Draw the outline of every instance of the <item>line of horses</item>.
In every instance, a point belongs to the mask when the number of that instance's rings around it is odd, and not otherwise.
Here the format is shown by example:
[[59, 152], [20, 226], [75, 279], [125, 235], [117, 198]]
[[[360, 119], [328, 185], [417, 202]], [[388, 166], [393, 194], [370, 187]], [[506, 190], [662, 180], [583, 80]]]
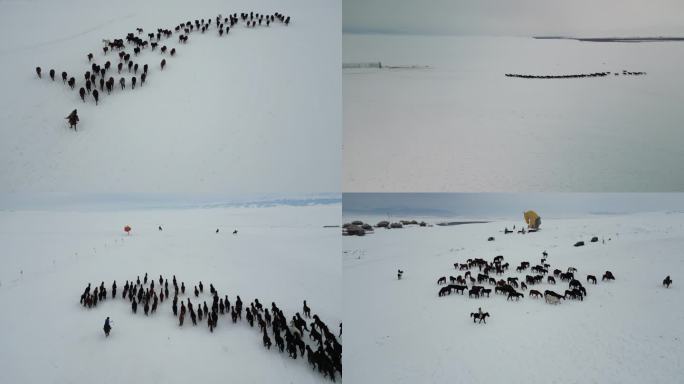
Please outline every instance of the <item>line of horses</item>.
[[[128, 33], [124, 39], [103, 39], [102, 53], [104, 61], [111, 54], [112, 58], [99, 65], [95, 60], [95, 55], [91, 52], [86, 55], [90, 68], [84, 72], [82, 82], [77, 81], [77, 77], [71, 76], [65, 71], [61, 71], [61, 81], [72, 90], [77, 89], [80, 98], [84, 103], [91, 98], [97, 106], [104, 94], [110, 95], [115, 89], [115, 76], [119, 77], [118, 82], [122, 92], [128, 83], [133, 90], [137, 85], [144, 86], [150, 74], [148, 63], [133, 62], [144, 51], [154, 52], [159, 46], [158, 52], [162, 58], [159, 63], [159, 68], [162, 72], [167, 66], [167, 57], [174, 57], [177, 52], [175, 46], [169, 49], [167, 40], [171, 39], [174, 34], [178, 34], [178, 44], [187, 44], [189, 36], [192, 32], [207, 33], [212, 27], [217, 30], [217, 36], [221, 37], [229, 32], [231, 28], [241, 23], [250, 28], [254, 28], [258, 25], [268, 27], [273, 23], [278, 22], [286, 26], [290, 24], [290, 17], [278, 12], [271, 14], [261, 14], [253, 12], [234, 13], [224, 17], [220, 14], [214, 18], [200, 19], [180, 23], [172, 29], [157, 28], [155, 33], [148, 33], [146, 39], [143, 34], [143, 28], [136, 28], [136, 33]], [[56, 81], [57, 72], [51, 68], [48, 72], [50, 80]], [[43, 79], [43, 69], [39, 66], [34, 69], [38, 78]], [[132, 47], [132, 54], [126, 51], [126, 47]]]
[[[231, 316], [225, 320], [225, 324], [241, 322], [243, 313], [249, 326], [254, 329], [255, 323], [259, 329], [263, 346], [270, 350], [274, 339], [277, 350], [282, 353], [286, 351], [293, 360], [306, 355], [308, 363], [313, 369], [317, 369], [323, 376], [335, 381], [337, 375], [342, 373], [342, 346], [338, 339], [342, 333], [342, 323], [337, 337], [331, 330], [329, 326], [316, 315], [311, 313], [311, 309], [304, 299], [302, 310], [303, 316], [298, 311], [289, 320], [282, 309], [272, 301], [270, 311], [258, 299], [254, 299], [248, 306], [244, 306], [239, 294], [232, 304], [227, 294], [221, 297], [213, 284], [209, 284], [209, 294], [211, 305], [204, 301], [200, 304], [200, 297], [204, 295], [204, 285], [200, 280], [183, 300], [179, 298], [186, 295], [186, 287], [183, 281], [179, 284], [174, 274], [170, 290], [169, 280], [160, 275], [158, 280], [150, 278], [146, 272], [141, 282], [139, 275], [136, 280], [126, 281], [120, 297], [130, 302], [131, 312], [136, 315], [140, 306], [145, 316], [152, 316], [165, 301], [172, 301], [171, 311], [178, 320], [179, 328], [184, 326], [186, 315], [189, 315], [193, 326], [205, 321], [211, 334], [219, 326], [219, 318]], [[107, 300], [108, 292], [103, 281], [93, 289], [89, 283], [81, 295], [80, 302], [85, 308], [95, 308], [100, 303]], [[111, 286], [111, 300], [116, 299], [118, 287], [115, 280]], [[195, 305], [190, 298], [194, 294]], [[111, 328], [105, 330], [107, 337]], [[308, 325], [307, 320], [312, 320]]]
[[[522, 74], [506, 73], [505, 76], [508, 77], [530, 79], [559, 79], [582, 78], [591, 78], [604, 77], [609, 76], [612, 72], [616, 77], [621, 74], [618, 72], [602, 71], [604, 72], [584, 73], [577, 74], [559, 75], [536, 75]], [[623, 76], [637, 76], [646, 75], [646, 72], [640, 71], [634, 72], [623, 70], [622, 73]]]

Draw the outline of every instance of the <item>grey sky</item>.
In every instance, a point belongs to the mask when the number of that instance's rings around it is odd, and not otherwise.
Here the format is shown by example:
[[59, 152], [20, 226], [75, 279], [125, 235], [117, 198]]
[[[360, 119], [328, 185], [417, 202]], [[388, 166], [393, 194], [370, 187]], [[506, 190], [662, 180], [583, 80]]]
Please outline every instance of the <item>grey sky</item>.
[[362, 193], [344, 193], [343, 198], [343, 215], [350, 216], [357, 214], [380, 215], [389, 214], [402, 215], [456, 217], [456, 216], [485, 218], [490, 217], [521, 217], [525, 210], [535, 210], [541, 217], [563, 217], [587, 214], [606, 214], [663, 211], [684, 211], [684, 193], [666, 194], [619, 194], [607, 193], [585, 194], [581, 193], [529, 194], [492, 194], [482, 193], [478, 194], [420, 193], [395, 194], [379, 193], [374, 194]]
[[678, 0], [470, 0], [343, 0], [343, 32], [348, 33], [448, 34], [465, 35], [504, 35], [521, 36], [544, 35], [601, 36], [637, 36], [684, 35], [684, 1]]

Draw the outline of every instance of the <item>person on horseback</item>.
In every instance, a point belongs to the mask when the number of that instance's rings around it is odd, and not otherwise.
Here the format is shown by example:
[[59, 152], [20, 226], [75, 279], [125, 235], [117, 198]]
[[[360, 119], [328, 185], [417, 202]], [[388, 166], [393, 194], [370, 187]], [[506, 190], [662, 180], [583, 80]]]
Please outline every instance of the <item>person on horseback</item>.
[[79, 121], [79, 118], [77, 114], [77, 110], [75, 109], [64, 119], [68, 120], [69, 126], [69, 128], [74, 128], [74, 130], [76, 130], [76, 126]]
[[105, 321], [104, 327], [103, 327], [106, 337], [108, 337], [112, 327], [111, 327], [110, 323], [110, 319], [108, 316]]

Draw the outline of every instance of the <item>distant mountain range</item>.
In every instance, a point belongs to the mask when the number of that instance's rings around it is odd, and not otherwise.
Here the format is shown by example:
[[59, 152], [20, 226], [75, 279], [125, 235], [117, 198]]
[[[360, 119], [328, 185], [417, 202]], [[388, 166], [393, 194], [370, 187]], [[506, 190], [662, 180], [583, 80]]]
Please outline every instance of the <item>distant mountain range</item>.
[[328, 193], [317, 194], [284, 196], [270, 195], [227, 195], [223, 196], [219, 194], [204, 195], [146, 194], [103, 194], [99, 195], [79, 194], [36, 195], [28, 194], [15, 195], [9, 194], [0, 194], [0, 210], [91, 210], [150, 209], [193, 209], [234, 208], [238, 207], [261, 208], [280, 206], [294, 206], [298, 207], [307, 206], [341, 204], [342, 199], [340, 194]]
[[533, 38], [538, 39], [562, 39], [582, 41], [591, 42], [652, 42], [675, 41], [684, 41], [684, 37], [666, 37], [662, 36], [654, 37], [604, 37], [582, 38], [576, 37], [554, 36], [533, 36]]

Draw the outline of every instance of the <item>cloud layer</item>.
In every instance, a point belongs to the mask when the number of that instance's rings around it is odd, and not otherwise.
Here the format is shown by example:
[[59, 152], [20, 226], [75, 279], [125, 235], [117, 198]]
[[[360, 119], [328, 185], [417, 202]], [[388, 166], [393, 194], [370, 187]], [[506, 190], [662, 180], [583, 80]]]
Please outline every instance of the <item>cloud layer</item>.
[[684, 2], [680, 0], [598, 0], [551, 1], [545, 0], [485, 0], [481, 1], [463, 0], [433, 0], [428, 2], [413, 0], [343, 0], [343, 29], [345, 33], [439, 34], [532, 36], [536, 35], [593, 36], [662, 36], [684, 35], [684, 25], [681, 21], [684, 14]]

